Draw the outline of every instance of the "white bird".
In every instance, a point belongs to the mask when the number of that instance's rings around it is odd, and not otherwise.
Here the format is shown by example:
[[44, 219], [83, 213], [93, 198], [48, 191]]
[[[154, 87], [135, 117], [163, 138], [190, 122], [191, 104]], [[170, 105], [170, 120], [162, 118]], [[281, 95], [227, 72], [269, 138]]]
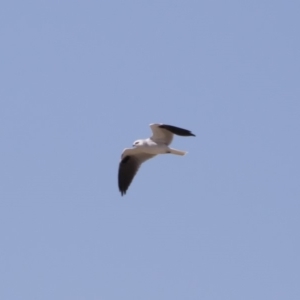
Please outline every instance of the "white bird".
[[125, 194], [131, 183], [141, 164], [147, 160], [159, 154], [164, 154], [169, 153], [184, 156], [187, 152], [178, 150], [168, 147], [171, 144], [174, 134], [181, 136], [195, 136], [191, 131], [170, 125], [162, 124], [157, 124], [155, 123], [150, 125], [153, 134], [150, 138], [137, 140], [133, 144], [133, 148], [128, 148], [124, 149], [121, 156], [121, 160], [119, 164], [118, 180], [118, 184], [121, 195]]

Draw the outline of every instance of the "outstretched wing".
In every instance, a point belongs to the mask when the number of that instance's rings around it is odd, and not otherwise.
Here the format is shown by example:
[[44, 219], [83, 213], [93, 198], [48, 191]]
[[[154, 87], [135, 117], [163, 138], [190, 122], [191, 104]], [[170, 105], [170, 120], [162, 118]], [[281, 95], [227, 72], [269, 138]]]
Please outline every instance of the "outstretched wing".
[[118, 180], [118, 184], [121, 195], [125, 194], [129, 187], [141, 164], [147, 160], [155, 156], [150, 154], [144, 153], [130, 153], [134, 151], [127, 151], [132, 149], [126, 149], [123, 153], [122, 158], [119, 164]]
[[196, 136], [190, 131], [185, 129], [170, 125], [164, 124], [150, 124], [151, 129], [153, 133], [151, 137], [152, 140], [158, 143], [163, 143], [167, 145], [171, 144], [173, 138], [173, 134], [175, 134], [181, 136]]

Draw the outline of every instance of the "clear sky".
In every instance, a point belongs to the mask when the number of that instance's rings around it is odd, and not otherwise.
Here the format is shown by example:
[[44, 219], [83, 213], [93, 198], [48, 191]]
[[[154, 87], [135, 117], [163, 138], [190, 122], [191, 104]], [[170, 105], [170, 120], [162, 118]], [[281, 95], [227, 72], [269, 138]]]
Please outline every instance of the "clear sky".
[[[0, 237], [0, 299], [7, 300], [84, 300], [223, 299], [233, 300], [300, 299], [300, 158], [300, 37], [300, 1], [188, 1], [56, 1], [17, 1], [3, 1], [0, 11], [1, 56], [0, 75], [1, 82], [0, 95]], [[168, 155], [158, 157], [144, 163], [124, 198], [120, 195], [117, 185], [117, 173], [121, 152], [136, 139], [150, 137], [149, 123], [162, 122], [192, 130], [197, 138], [175, 138], [172, 146], [190, 152], [184, 157]]]

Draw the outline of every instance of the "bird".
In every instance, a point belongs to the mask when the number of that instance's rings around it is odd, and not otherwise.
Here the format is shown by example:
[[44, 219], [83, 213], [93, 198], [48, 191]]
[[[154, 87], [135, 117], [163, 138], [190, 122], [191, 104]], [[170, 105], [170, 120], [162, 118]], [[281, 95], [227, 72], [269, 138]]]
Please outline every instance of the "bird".
[[125, 195], [132, 181], [140, 167], [142, 163], [154, 157], [159, 154], [172, 154], [177, 155], [184, 156], [187, 152], [171, 148], [169, 146], [173, 140], [174, 134], [180, 136], [196, 136], [189, 130], [170, 125], [158, 123], [153, 123], [149, 125], [152, 131], [152, 135], [150, 138], [137, 140], [132, 144], [133, 148], [125, 148], [122, 153], [118, 171], [118, 185], [121, 196]]

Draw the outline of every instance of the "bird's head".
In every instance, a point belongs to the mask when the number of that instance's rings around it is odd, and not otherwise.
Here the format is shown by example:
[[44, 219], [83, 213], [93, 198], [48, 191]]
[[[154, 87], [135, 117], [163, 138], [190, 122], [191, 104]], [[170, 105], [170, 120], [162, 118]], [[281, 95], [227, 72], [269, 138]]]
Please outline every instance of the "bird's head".
[[143, 145], [143, 141], [141, 140], [137, 140], [133, 143], [133, 147], [138, 147]]

